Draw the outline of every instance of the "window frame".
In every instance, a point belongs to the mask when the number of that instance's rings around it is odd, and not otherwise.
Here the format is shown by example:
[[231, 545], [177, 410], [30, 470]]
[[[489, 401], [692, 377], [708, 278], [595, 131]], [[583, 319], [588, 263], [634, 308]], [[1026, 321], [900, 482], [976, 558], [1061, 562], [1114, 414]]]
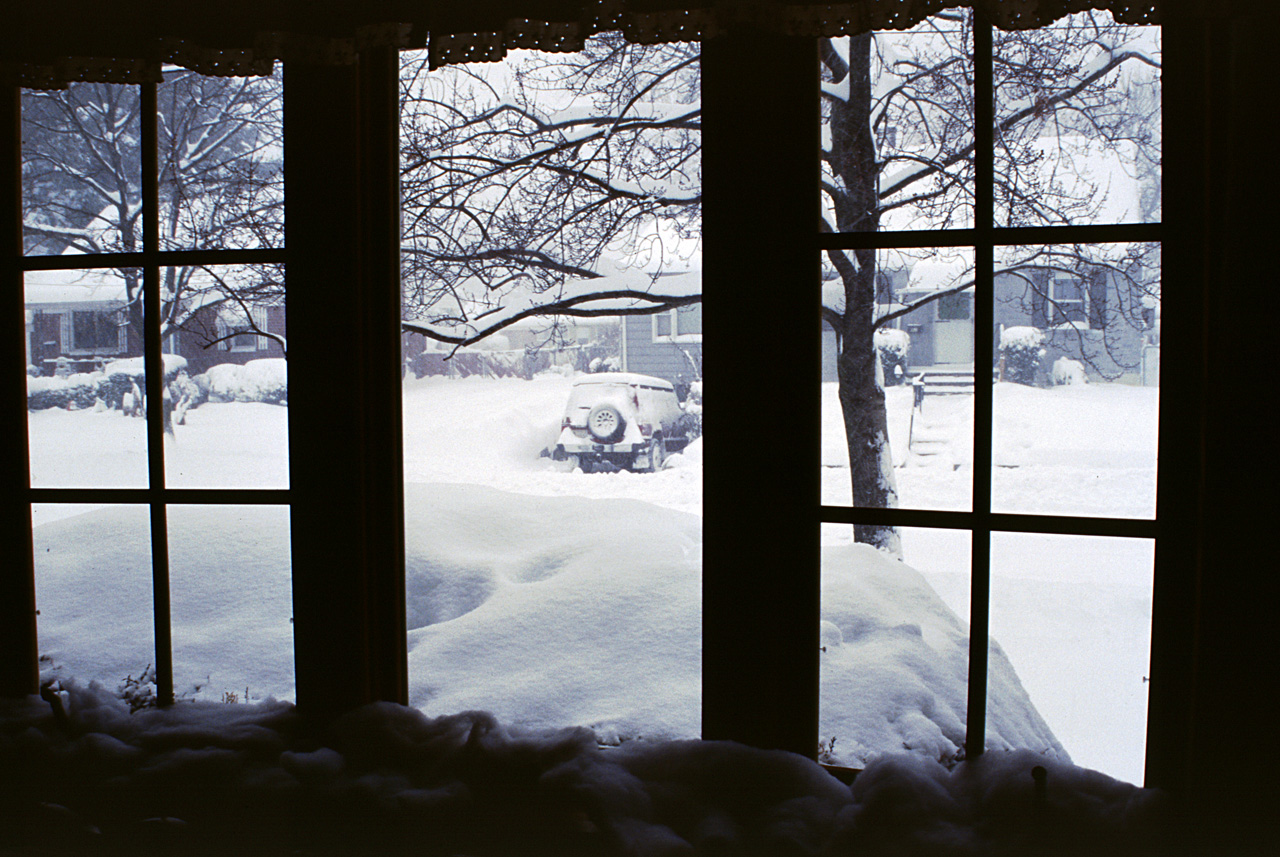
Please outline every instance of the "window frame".
[[[1136, 538], [1150, 540], [1161, 556], [1165, 506], [1150, 519], [992, 512], [993, 385], [975, 383], [972, 504], [969, 512], [822, 506], [816, 516], [820, 523], [935, 528], [969, 532], [971, 542], [970, 641], [965, 756], [974, 759], [986, 750], [987, 688], [990, 643], [989, 622], [991, 591], [991, 535], [1000, 532]], [[866, 233], [818, 232], [813, 243], [816, 252], [835, 249], [973, 248], [975, 280], [972, 290], [971, 316], [974, 332], [975, 377], [983, 355], [994, 354], [996, 247], [1047, 244], [1083, 244], [1164, 241], [1163, 223], [1005, 227], [996, 225], [994, 160], [995, 94], [993, 69], [994, 49], [993, 26], [980, 9], [975, 11], [972, 48], [974, 85], [974, 226], [967, 228]], [[1158, 457], [1168, 465], [1167, 415], [1162, 403]], [[1152, 730], [1152, 703], [1148, 707], [1148, 734]], [[1153, 626], [1153, 650], [1158, 644]], [[1154, 749], [1148, 741], [1148, 761]], [[1087, 295], [1088, 283], [1082, 283], [1082, 292]], [[1159, 577], [1159, 562], [1152, 576]]]
[[[139, 90], [141, 172], [142, 248], [133, 252], [53, 255], [27, 255], [22, 252], [22, 225], [20, 217], [14, 227], [17, 252], [10, 263], [19, 285], [27, 272], [38, 271], [133, 267], [143, 270], [143, 359], [146, 397], [153, 402], [164, 399], [163, 351], [166, 345], [172, 346], [172, 335], [167, 343], [161, 333], [162, 269], [172, 265], [219, 265], [288, 263], [284, 248], [248, 250], [221, 249], [199, 250], [164, 250], [160, 236], [158, 83], [150, 83], [122, 84]], [[45, 488], [31, 486], [24, 395], [21, 428], [25, 493], [21, 497], [27, 522], [26, 544], [30, 546], [32, 507], [37, 504], [146, 505], [149, 511], [155, 652], [156, 698], [162, 707], [174, 703], [172, 636], [169, 584], [168, 507], [172, 505], [292, 505], [291, 489], [190, 489], [169, 487], [166, 483], [163, 408], [146, 409], [147, 488]], [[13, 124], [0, 130], [17, 152], [21, 149], [21, 93], [15, 86], [8, 91], [13, 101], [4, 112]], [[6, 189], [21, 205], [21, 169], [13, 170], [14, 160], [5, 158]], [[28, 567], [30, 596], [34, 605], [34, 557]], [[63, 313], [63, 333], [75, 325], [69, 313]], [[31, 646], [36, 644], [34, 620], [31, 627]], [[13, 237], [6, 248], [11, 254], [15, 246]], [[128, 336], [125, 326], [120, 326], [120, 337]]]
[[[755, 573], [736, 581], [744, 601], [727, 609], [718, 600], [710, 603], [715, 615], [704, 616], [704, 632], [711, 645], [704, 648], [704, 660], [715, 672], [704, 676], [704, 737], [735, 737], [758, 746], [787, 747], [811, 755], [816, 751], [816, 724], [817, 602], [817, 556], [809, 547], [817, 544], [817, 522], [832, 519], [837, 523], [885, 521], [904, 525], [953, 527], [959, 521], [948, 513], [901, 510], [850, 510], [819, 507], [813, 478], [798, 472], [790, 481], [779, 483], [780, 474], [769, 474], [770, 484], [783, 486], [782, 503], [772, 496], [763, 503], [742, 495], [729, 479], [749, 453], [758, 452], [758, 438], [744, 427], [721, 425], [724, 443], [707, 451], [709, 518], [706, 525], [708, 568], [727, 555], [756, 561], [730, 567], [728, 577], [739, 577], [741, 569], [753, 569], [776, 555], [784, 557], [797, 572], [780, 586], [766, 586]], [[398, 267], [396, 232], [386, 221], [399, 211], [395, 198], [395, 66], [393, 50], [367, 49], [361, 52], [362, 75], [351, 69], [286, 64], [286, 87], [291, 104], [286, 106], [286, 126], [307, 132], [330, 131], [313, 137], [339, 152], [337, 168], [320, 145], [302, 146], [296, 133], [286, 132], [286, 139], [295, 141], [286, 159], [286, 184], [293, 211], [287, 223], [289, 253], [272, 251], [270, 261], [293, 259], [295, 272], [303, 265], [322, 283], [341, 281], [327, 276], [326, 265], [335, 261], [343, 273], [350, 269], [350, 250], [357, 235], [368, 252], [358, 269], [360, 283], [386, 286], [372, 296], [384, 304], [371, 310], [360, 304], [349, 329], [361, 346], [369, 342], [391, 348], [390, 355], [372, 355], [357, 346], [360, 378], [377, 399], [392, 403], [393, 411], [377, 411], [379, 423], [358, 439], [362, 466], [400, 458], [398, 394], [400, 357], [398, 311], [399, 295], [393, 270]], [[777, 223], [764, 227], [722, 203], [736, 198], [729, 186], [744, 173], [731, 174], [736, 167], [749, 167], [756, 157], [730, 157], [731, 165], [707, 164], [718, 176], [708, 183], [709, 243], [709, 258], [725, 261], [724, 269], [714, 273], [706, 291], [715, 311], [707, 317], [707, 367], [712, 371], [729, 370], [741, 357], [730, 353], [744, 339], [734, 324], [751, 321], [749, 313], [733, 311], [734, 291], [743, 282], [757, 282], [753, 276], [760, 267], [790, 275], [796, 289], [820, 280], [817, 256], [830, 236], [814, 238], [810, 225], [818, 186], [806, 159], [816, 152], [817, 106], [814, 52], [811, 40], [736, 31], [723, 37], [714, 49], [707, 50], [716, 40], [704, 44], [704, 102], [723, 102], [715, 110], [720, 128], [703, 146], [735, 156], [743, 154], [740, 141], [755, 139], [759, 124], [768, 126], [758, 137], [783, 141], [782, 152], [799, 154], [794, 159], [780, 158], [779, 172], [796, 179], [796, 186], [779, 190], [786, 204], [777, 214]], [[1165, 467], [1160, 480], [1161, 512], [1157, 521], [1100, 525], [1087, 519], [1049, 519], [1047, 523], [1066, 529], [1078, 526], [1107, 529], [1109, 535], [1162, 536], [1157, 543], [1156, 606], [1154, 611], [1151, 729], [1162, 737], [1164, 780], [1176, 777], [1185, 738], [1186, 699], [1173, 688], [1189, 660], [1185, 619], [1195, 606], [1189, 604], [1186, 564], [1179, 564], [1179, 549], [1196, 542], [1188, 528], [1166, 532], [1170, 520], [1185, 523], [1185, 518], [1167, 514], [1175, 507], [1185, 511], [1197, 485], [1195, 473]], [[22, 490], [12, 493], [3, 522], [5, 537], [18, 547], [28, 573], [2, 575], [4, 620], [1, 624], [0, 677], [5, 692], [30, 692], [38, 684], [34, 586], [31, 574], [31, 503], [57, 499], [29, 486], [24, 379], [9, 374], [0, 378], [7, 402], [0, 416], [8, 435], [16, 440], [8, 454], [22, 465], [12, 469]], [[300, 617], [329, 616], [395, 618], [396, 576], [403, 610], [403, 562], [386, 564], [403, 546], [403, 538], [388, 540], [379, 532], [365, 542], [372, 548], [366, 562], [354, 573], [337, 572], [324, 539], [316, 538], [314, 546], [294, 546], [295, 605]], [[327, 646], [299, 630], [297, 660], [315, 665], [318, 654], [348, 647], [350, 641], [372, 643], [324, 665], [336, 675], [332, 680], [311, 676], [306, 694], [299, 674], [299, 707], [320, 716], [376, 699], [397, 699], [395, 671], [397, 667], [396, 641], [365, 626], [349, 634], [344, 626], [333, 626], [335, 641]], [[0, 268], [10, 286], [21, 283], [21, 273], [53, 262], [22, 257], [19, 201], [18, 92], [10, 86], [0, 96], [0, 199], [8, 203], [0, 208]], [[234, 491], [238, 503], [288, 502], [295, 511], [309, 507], [316, 496], [344, 496], [329, 490], [310, 496], [292, 476], [318, 470], [316, 451], [338, 434], [331, 432], [295, 444], [294, 427], [301, 421], [290, 419], [291, 470], [291, 489], [279, 493]], [[366, 486], [339, 511], [363, 520], [372, 509], [375, 521], [388, 522], [403, 494], [395, 490], [396, 473], [370, 465], [385, 481]], [[1188, 374], [1190, 390], [1200, 390], [1194, 371], [1203, 346], [1185, 312], [1177, 306], [1164, 308], [1165, 337], [1188, 350], [1171, 352], [1164, 362], [1193, 370]], [[169, 490], [157, 494], [152, 488], [135, 491], [65, 491], [63, 502], [147, 502], [162, 515], [165, 502], [208, 502], [208, 492]], [[146, 267], [150, 284], [148, 300], [156, 301], [156, 271], [163, 259], [209, 259], [211, 264], [262, 260], [247, 251], [223, 251], [213, 254], [187, 253], [114, 255], [96, 261], [107, 267], [132, 263]], [[1179, 182], [1183, 197], [1208, 184], [1209, 166], [1191, 144], [1169, 157], [1191, 170], [1166, 169], [1170, 187]], [[1213, 103], [1208, 86], [1196, 90], [1211, 74], [1170, 63], [1170, 79], [1177, 73], [1184, 93], [1203, 96], [1166, 111], [1166, 121], [1175, 108], [1186, 125], [1200, 128], [1192, 103]], [[1194, 421], [1176, 421], [1161, 412], [1161, 452], [1177, 454], [1191, 451], [1193, 461], [1201, 431]], [[777, 112], [735, 122], [724, 105], [732, 106], [743, 79], [776, 85], [755, 89]], [[749, 386], [735, 381], [730, 370], [718, 375], [721, 389], [709, 388], [713, 408], [751, 401], [763, 385], [756, 379]], [[788, 400], [783, 411], [812, 435], [818, 423], [815, 406], [819, 385], [814, 382], [811, 393], [799, 384], [800, 406]], [[296, 356], [321, 356], [328, 344], [323, 323], [312, 332], [306, 324], [296, 324], [290, 342]], [[1169, 236], [1194, 239], [1184, 246], [1170, 241], [1165, 249], [1186, 247], [1180, 258], [1200, 259], [1209, 225], [1192, 217]], [[767, 238], [781, 245], [776, 254], [768, 242], [753, 246], [766, 247], [767, 266], [741, 262], [726, 245], [726, 237], [736, 244], [743, 236]], [[1207, 294], [1207, 284], [1195, 278], [1196, 265], [1174, 265], [1166, 258], [1166, 272], [1189, 285], [1182, 307], [1195, 303], [1196, 294]], [[790, 462], [812, 462], [817, 473], [816, 441], [803, 436], [786, 452]], [[996, 525], [1011, 531], [1037, 523], [1035, 516], [1006, 517], [981, 513], [987, 528]], [[1181, 59], [1195, 59], [1206, 43], [1182, 28]], [[375, 595], [373, 608], [348, 604], [352, 577], [359, 577], [357, 590]], [[13, 335], [0, 341], [14, 366], [25, 350], [21, 336]], [[358, 142], [369, 143], [380, 164], [360, 166], [354, 158]], [[1077, 237], [1105, 241], [1106, 230], [1073, 226]], [[309, 183], [324, 190], [309, 193], [314, 212], [291, 195], [296, 190], [308, 190]], [[746, 500], [747, 515], [716, 507], [720, 501]], [[804, 322], [812, 314], [798, 310], [768, 327]], [[778, 541], [784, 548], [765, 557], [752, 557], [759, 545]], [[990, 344], [991, 326], [978, 324], [975, 331], [976, 345]], [[780, 58], [766, 78], [758, 67], [761, 54]], [[290, 407], [307, 408], [308, 391], [293, 389]], [[800, 357], [817, 355], [817, 336], [811, 351], [803, 336], [796, 337]], [[327, 175], [338, 175], [337, 192], [315, 179]], [[909, 239], [939, 247], [938, 238], [918, 233]], [[10, 316], [21, 320], [21, 299], [11, 297]], [[819, 363], [816, 358], [797, 364], [816, 376]], [[357, 217], [352, 201], [375, 202]], [[344, 239], [339, 247], [325, 247], [326, 240], [336, 234]], [[724, 594], [723, 575], [707, 591]], [[159, 438], [149, 424], [149, 447], [159, 446]], [[778, 524], [756, 509], [767, 504]], [[148, 358], [158, 362], [158, 347], [148, 346]], [[335, 115], [341, 120], [337, 129], [324, 124]], [[908, 240], [880, 233], [877, 241]], [[96, 260], [76, 256], [76, 268]], [[159, 384], [159, 373], [150, 370], [147, 381]], [[753, 532], [750, 523], [766, 522], [760, 533]], [[738, 134], [736, 148], [723, 128]], [[801, 535], [789, 540], [786, 529], [795, 528]], [[990, 390], [977, 398], [985, 399], [988, 418]], [[297, 373], [300, 388], [306, 385], [305, 373]], [[780, 689], [796, 693], [759, 693], [763, 690]], [[743, 617], [763, 620], [759, 624], [743, 623]], [[321, 308], [309, 320], [323, 321]], [[296, 530], [305, 526], [295, 517], [292, 525]], [[735, 654], [727, 644], [743, 644]], [[735, 51], [752, 59], [734, 59]], [[354, 544], [362, 544], [356, 536], [346, 536]], [[975, 539], [975, 555], [984, 549]], [[780, 594], [783, 600], [771, 603], [770, 597]], [[367, 571], [380, 563], [378, 575]], [[1208, 137], [1213, 128], [1205, 127], [1202, 135]], [[764, 54], [743, 49], [764, 48]], [[1166, 708], [1156, 705], [1158, 694]]]

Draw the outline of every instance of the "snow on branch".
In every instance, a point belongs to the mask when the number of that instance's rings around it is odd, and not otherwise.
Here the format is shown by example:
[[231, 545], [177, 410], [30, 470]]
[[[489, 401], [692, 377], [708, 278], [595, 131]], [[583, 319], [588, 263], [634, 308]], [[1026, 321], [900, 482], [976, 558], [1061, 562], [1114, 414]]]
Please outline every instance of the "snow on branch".
[[403, 320], [402, 329], [407, 332], [416, 332], [436, 341], [461, 347], [473, 344], [525, 318], [544, 316], [588, 317], [651, 314], [700, 302], [702, 278], [699, 272], [657, 278], [639, 271], [629, 271], [617, 274], [586, 279], [571, 279], [552, 292], [513, 291], [507, 294], [504, 303], [475, 312], [428, 320]]

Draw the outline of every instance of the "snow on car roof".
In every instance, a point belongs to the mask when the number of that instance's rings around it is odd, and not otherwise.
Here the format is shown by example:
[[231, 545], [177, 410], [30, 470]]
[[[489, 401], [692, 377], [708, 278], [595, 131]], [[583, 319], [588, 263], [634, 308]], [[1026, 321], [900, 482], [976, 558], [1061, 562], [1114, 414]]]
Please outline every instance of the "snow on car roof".
[[597, 384], [619, 384], [651, 386], [674, 391], [673, 385], [664, 379], [636, 373], [609, 372], [586, 375], [574, 380], [574, 386]]

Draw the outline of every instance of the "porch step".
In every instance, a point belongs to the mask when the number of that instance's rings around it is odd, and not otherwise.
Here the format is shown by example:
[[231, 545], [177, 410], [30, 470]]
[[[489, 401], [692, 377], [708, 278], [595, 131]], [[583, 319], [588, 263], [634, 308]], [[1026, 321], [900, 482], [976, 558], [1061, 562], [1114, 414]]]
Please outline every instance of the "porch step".
[[972, 394], [974, 390], [974, 373], [972, 369], [931, 369], [920, 372], [914, 379], [914, 383], [924, 386], [924, 394]]

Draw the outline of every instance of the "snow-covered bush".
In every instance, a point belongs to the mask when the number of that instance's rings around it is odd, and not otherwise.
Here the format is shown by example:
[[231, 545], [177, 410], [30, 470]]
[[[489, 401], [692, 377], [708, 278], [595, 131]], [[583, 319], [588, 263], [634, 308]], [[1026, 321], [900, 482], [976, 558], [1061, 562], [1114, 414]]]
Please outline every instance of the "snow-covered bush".
[[1058, 358], [1053, 365], [1051, 373], [1051, 380], [1054, 385], [1062, 385], [1083, 384], [1088, 383], [1084, 365], [1079, 361], [1062, 356]]
[[1038, 370], [1046, 352], [1043, 347], [1045, 336], [1043, 332], [1037, 328], [1028, 326], [1014, 326], [1001, 329], [999, 347], [1004, 379], [1016, 383], [1031, 385], [1035, 383]]
[[250, 361], [242, 365], [229, 363], [212, 366], [202, 375], [196, 377], [195, 382], [206, 394], [209, 400], [215, 402], [263, 402], [275, 404], [287, 403], [287, 363], [285, 358], [265, 358]]
[[899, 385], [906, 376], [906, 359], [909, 351], [910, 337], [906, 331], [892, 328], [880, 328], [875, 331], [873, 339], [883, 370], [885, 386]]
[[52, 408], [80, 409], [93, 407], [99, 398], [105, 398], [107, 379], [102, 373], [79, 373], [66, 377], [27, 376], [28, 410], [42, 410]]

